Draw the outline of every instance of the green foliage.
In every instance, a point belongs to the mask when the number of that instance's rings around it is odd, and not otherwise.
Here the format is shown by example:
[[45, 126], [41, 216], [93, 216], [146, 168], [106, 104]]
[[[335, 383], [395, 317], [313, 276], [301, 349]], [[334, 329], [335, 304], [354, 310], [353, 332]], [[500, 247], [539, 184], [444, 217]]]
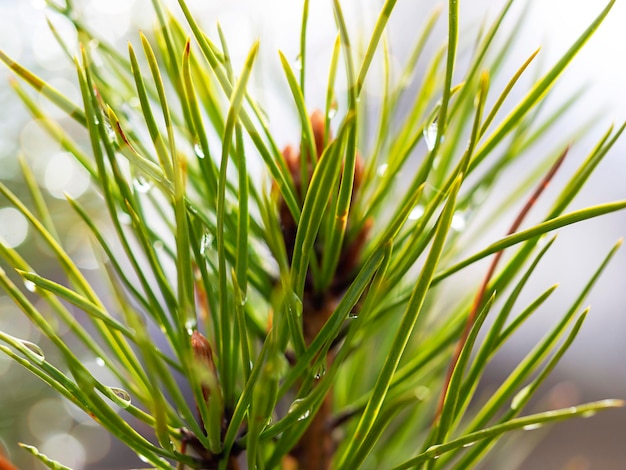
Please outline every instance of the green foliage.
[[[413, 468], [469, 468], [485, 457], [503, 434], [623, 405], [617, 399], [519, 416], [574, 339], [585, 318], [584, 299], [618, 246], [614, 247], [560, 321], [513, 370], [489, 400], [476, 398], [476, 390], [492, 357], [556, 289], [551, 286], [527, 305], [517, 305], [521, 291], [554, 241], [539, 245], [554, 230], [626, 208], [626, 200], [567, 212], [569, 204], [624, 129], [609, 129], [560, 191], [545, 218], [471, 253], [453, 222], [463, 216], [470, 225], [483, 198], [520, 160], [536, 166], [528, 179], [511, 185], [511, 193], [493, 195], [501, 204], [525, 200], [550, 167], [561, 162], [570, 136], [532, 161], [527, 151], [561, 119], [556, 115], [538, 121], [538, 109], [566, 67], [612, 8], [612, 0], [557, 63], [535, 82], [517, 104], [509, 103], [509, 93], [533, 65], [534, 52], [500, 91], [491, 89], [510, 43], [499, 29], [511, 2], [478, 40], [467, 70], [458, 70], [457, 43], [470, 41], [459, 36], [458, 1], [448, 2], [448, 46], [432, 56], [414, 96], [405, 91], [440, 13], [431, 15], [397, 80], [387, 48], [387, 24], [397, 2], [386, 0], [363, 53], [355, 49], [339, 0], [332, 2], [338, 34], [331, 60], [324, 113], [313, 114], [305, 98], [309, 1], [303, 2], [300, 74], [281, 52], [280, 61], [302, 130], [299, 155], [280, 151], [261, 107], [249, 91], [260, 44], [254, 42], [240, 71], [234, 68], [223, 31], [216, 42], [203, 32], [184, 0], [179, 0], [183, 21], [153, 0], [159, 24], [153, 35], [141, 36], [142, 53], [129, 46], [128, 58], [97, 38], [77, 19], [70, 0], [63, 6], [48, 0], [49, 7], [73, 22], [80, 36], [80, 57], [73, 58], [83, 103], [75, 103], [0, 51], [0, 58], [17, 76], [68, 114], [84, 131], [92, 147], [83, 149], [62, 126], [54, 122], [18, 82], [12, 83], [19, 97], [52, 137], [86, 169], [103, 201], [97, 211], [68, 196], [68, 204], [90, 232], [105, 288], [95, 286], [68, 255], [59, 236], [60, 228], [25, 161], [21, 167], [34, 204], [32, 210], [2, 183], [2, 197], [20, 211], [55, 258], [63, 274], [53, 279], [38, 274], [16, 250], [0, 243], [0, 256], [10, 273], [0, 268], [0, 285], [60, 353], [60, 363], [54, 365], [40, 346], [0, 332], [1, 350], [85, 412], [155, 468], [234, 468], [234, 459], [245, 454], [248, 468], [276, 468], [297, 447], [307, 446], [307, 428], [330, 400], [334, 405], [326, 418], [338, 440], [332, 468]], [[442, 286], [458, 283], [452, 275], [493, 255], [497, 257], [473, 308], [469, 290], [446, 315], [434, 315]], [[370, 108], [365, 91], [376, 60], [381, 60], [385, 83], [372, 145], [363, 145]], [[59, 330], [59, 324], [66, 324], [73, 341], [111, 370], [119, 383], [108, 385], [97, 380]], [[65, 468], [31, 446], [22, 446], [51, 468]], [[248, 169], [255, 158], [265, 163], [266, 178], [262, 181]], [[406, 186], [399, 182], [400, 171], [410, 172], [409, 160], [420, 162]], [[337, 77], [348, 83], [345, 96], [335, 96]], [[34, 286], [34, 296], [18, 287], [18, 279]], [[41, 314], [40, 301], [48, 303], [54, 317]], [[76, 321], [75, 311], [85, 312], [88, 325]], [[314, 329], [310, 324], [322, 310], [326, 316]], [[506, 264], [497, 270], [497, 259], [506, 250]]]

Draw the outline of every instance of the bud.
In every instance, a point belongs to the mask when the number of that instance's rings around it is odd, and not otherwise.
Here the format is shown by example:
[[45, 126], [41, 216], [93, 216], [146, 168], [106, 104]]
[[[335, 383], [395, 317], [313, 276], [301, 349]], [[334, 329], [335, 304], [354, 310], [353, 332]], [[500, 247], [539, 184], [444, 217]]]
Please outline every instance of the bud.
[[191, 343], [195, 359], [197, 372], [200, 376], [200, 382], [202, 389], [204, 400], [208, 403], [210, 393], [212, 388], [217, 387], [217, 371], [213, 359], [212, 350], [209, 342], [202, 334], [197, 331], [194, 331], [191, 337]]
[[[333, 279], [330, 285], [328, 294], [334, 298], [340, 297], [353, 280], [354, 272], [358, 266], [363, 248], [367, 239], [372, 225], [371, 220], [362, 221], [357, 233], [344, 240], [344, 244], [341, 250], [340, 259]], [[281, 225], [281, 229], [288, 257], [292, 261], [297, 231], [297, 226], [284, 200], [279, 198], [279, 214]], [[311, 125], [313, 132], [317, 156], [318, 160], [325, 149], [333, 140], [332, 132], [326, 135], [325, 120], [323, 113], [316, 109], [310, 116]], [[300, 154], [289, 144], [282, 152], [287, 167], [294, 182], [296, 195], [301, 194], [303, 184], [308, 185], [309, 181], [302, 182], [301, 161]], [[364, 170], [362, 160], [357, 153], [355, 164], [353, 191], [351, 205], [357, 196], [362, 182]], [[313, 171], [310, 158], [305, 159], [307, 167], [306, 173], [310, 181]], [[319, 257], [323, 251], [323, 246], [316, 246], [315, 251]], [[350, 232], [350, 219], [347, 215], [345, 222]], [[308, 278], [304, 289], [309, 291], [311, 287]]]

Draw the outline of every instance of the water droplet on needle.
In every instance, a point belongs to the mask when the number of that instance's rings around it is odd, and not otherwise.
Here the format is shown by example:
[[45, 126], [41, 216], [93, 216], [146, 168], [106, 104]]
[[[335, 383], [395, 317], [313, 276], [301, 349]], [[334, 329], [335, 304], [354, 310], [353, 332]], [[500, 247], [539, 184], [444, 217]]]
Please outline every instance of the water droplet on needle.
[[309, 417], [311, 412], [309, 409], [304, 409], [302, 412], [298, 409], [303, 406], [304, 399], [296, 399], [291, 405], [289, 408], [288, 413], [301, 413], [296, 420], [301, 421], [308, 418]]
[[525, 426], [524, 425], [522, 429], [527, 431], [534, 430], [541, 428], [543, 425], [540, 423], [534, 423], [530, 424]]
[[206, 158], [205, 157], [205, 155], [200, 144], [196, 143], [193, 147], [195, 155], [199, 158], [202, 159]]
[[438, 135], [438, 125], [435, 121], [424, 128], [423, 134], [425, 143], [429, 151], [431, 151], [434, 149]]
[[139, 175], [133, 181], [133, 185], [136, 190], [137, 191], [141, 193], [147, 193], [152, 187], [152, 183], [143, 176]]
[[124, 408], [128, 408], [131, 403], [131, 398], [128, 392], [120, 388], [114, 387], [109, 387], [109, 389], [112, 393], [114, 397], [113, 401], [121, 407]]
[[417, 220], [423, 215], [424, 211], [424, 207], [420, 205], [418, 205], [409, 213], [408, 220], [412, 221]]
[[338, 109], [338, 104], [336, 99], [335, 99], [331, 102], [327, 115], [328, 119], [333, 119], [337, 113]]
[[451, 227], [452, 229], [458, 232], [463, 230], [466, 226], [466, 214], [463, 212], [457, 212], [452, 216]]
[[202, 236], [201, 240], [200, 241], [200, 254], [204, 256], [207, 252], [207, 251], [213, 242], [213, 236], [207, 231], [205, 231]]
[[301, 70], [303, 66], [302, 59], [302, 55], [300, 54], [298, 54], [295, 60], [295, 67], [293, 67], [297, 70]]
[[27, 354], [34, 359], [39, 363], [45, 362], [45, 355], [41, 347], [36, 344], [29, 341], [20, 339], [21, 344], [26, 347], [31, 354]]

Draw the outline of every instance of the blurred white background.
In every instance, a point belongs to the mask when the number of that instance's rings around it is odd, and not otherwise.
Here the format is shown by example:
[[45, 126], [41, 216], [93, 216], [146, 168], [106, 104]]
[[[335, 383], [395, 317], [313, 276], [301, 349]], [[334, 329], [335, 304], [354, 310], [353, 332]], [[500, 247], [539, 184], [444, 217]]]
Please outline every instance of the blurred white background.
[[[618, 127], [626, 118], [626, 2], [618, 1], [606, 20], [559, 81], [552, 101], [555, 105], [583, 87], [585, 92], [575, 109], [546, 142], [547, 149], [590, 116], [596, 117], [592, 132], [575, 141], [565, 165], [552, 184], [556, 191], [569, 177], [612, 122]], [[298, 53], [301, 4], [292, 0], [214, 0], [196, 0], [187, 2], [210, 32], [218, 19], [228, 37], [235, 64], [242, 61], [255, 37], [261, 38], [263, 75], [270, 83], [258, 83], [256, 92], [269, 108], [272, 128], [280, 130], [281, 144], [296, 141], [299, 130], [288, 94], [271, 82], [281, 80], [277, 48], [294, 61]], [[615, 258], [587, 301], [593, 307], [580, 335], [556, 371], [554, 381], [578, 399], [626, 398], [626, 248]], [[529, 285], [528, 292], [537, 292], [558, 281], [562, 285], [555, 296], [530, 323], [523, 336], [516, 337], [494, 368], [494, 382], [528, 351], [563, 312], [612, 245], [626, 233], [626, 214], [619, 213], [563, 231], [543, 264], [547, 268]], [[79, 101], [72, 71], [48, 30], [43, 0], [0, 0], [0, 47], [15, 60], [28, 65], [68, 95]], [[525, 2], [520, 0], [514, 5], [511, 17], [528, 8], [528, 19], [508, 62], [512, 72], [539, 46], [543, 47], [536, 62], [546, 69], [562, 55], [607, 3], [603, 0], [558, 0]], [[626, 467], [626, 450], [619, 441], [611, 442], [611, 436], [626, 436], [626, 413], [618, 412], [596, 425], [586, 421], [566, 435], [567, 442], [547, 440], [537, 458], [528, 460], [524, 468], [614, 469]], [[15, 156], [19, 149], [32, 158], [50, 143], [34, 127], [7, 84], [8, 71], [0, 66], [0, 178], [9, 180], [16, 169]], [[153, 28], [153, 15], [149, 0], [75, 0], [90, 25], [124, 51], [126, 40], [137, 41], [136, 30]], [[316, 88], [316, 80], [325, 84], [330, 46], [335, 38], [331, 2], [312, 2], [309, 30], [309, 71], [307, 94], [309, 108], [322, 107], [324, 87]], [[621, 139], [595, 172], [584, 192], [574, 201], [571, 209], [626, 198], [626, 138]], [[392, 49], [399, 63], [406, 54], [403, 45], [408, 47], [433, 7], [430, 1], [400, 0], [392, 19]], [[485, 18], [494, 18], [504, 1], [470, 0], [460, 2], [462, 16], [461, 39], [468, 32], [470, 39]], [[351, 0], [342, 2], [355, 26], [370, 31], [380, 2]], [[49, 191], [62, 197], [63, 190], [79, 191], [81, 187], [42, 167], [40, 171]], [[16, 215], [3, 210], [0, 202], [0, 234], [14, 235], [21, 221], [8, 221]], [[540, 218], [551, 199], [547, 193], [530, 216]], [[61, 34], [72, 39], [71, 27], [50, 14]], [[87, 451], [77, 451], [76, 469], [88, 465]], [[510, 214], [495, 237], [504, 233], [515, 214]], [[65, 444], [76, 447], [76, 438], [66, 432]], [[582, 448], [580, 459], [567, 460], [566, 456]], [[0, 377], [9, 366], [3, 357], [0, 361]], [[15, 320], [0, 317], [0, 327]], [[445, 35], [445, 21], [440, 22], [439, 33]], [[504, 82], [492, 84], [494, 91], [503, 87]], [[173, 10], [177, 10], [176, 1], [169, 1]], [[516, 23], [511, 20], [505, 24], [510, 28]], [[62, 447], [58, 437], [54, 447]], [[556, 429], [561, 434], [566, 426]]]

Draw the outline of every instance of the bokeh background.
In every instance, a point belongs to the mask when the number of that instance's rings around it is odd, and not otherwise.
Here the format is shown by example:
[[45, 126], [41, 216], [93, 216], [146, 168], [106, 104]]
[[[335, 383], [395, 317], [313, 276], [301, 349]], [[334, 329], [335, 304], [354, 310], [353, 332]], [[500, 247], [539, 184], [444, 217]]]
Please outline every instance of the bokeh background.
[[[19, 366], [0, 355], [0, 438], [25, 468], [40, 468], [14, 447], [16, 439], [37, 445], [44, 453], [77, 470], [127, 468], [140, 465], [136, 457], [118, 445], [90, 419], [61, 400]], [[546, 205], [612, 123], [620, 126], [626, 117], [626, 2], [618, 1], [607, 19], [560, 79], [547, 106], [555, 107], [573, 93], [585, 91], [575, 108], [541, 144], [551, 150], [582, 123], [590, 122], [591, 131], [575, 140], [564, 168], [530, 216], [541, 217]], [[537, 398], [536, 409], [610, 397], [626, 399], [626, 249], [616, 257], [587, 301], [593, 307], [581, 334]], [[241, 62], [255, 38], [261, 38], [261, 55], [253, 92], [265, 104], [272, 128], [282, 144], [298, 141], [299, 125], [280, 71], [277, 49], [295, 61], [298, 51], [300, 3], [292, 0], [188, 0], [189, 5], [210, 33], [218, 20], [225, 30], [236, 65]], [[51, 141], [26, 112], [9, 85], [10, 72], [0, 66], [0, 179], [19, 192], [19, 154], [31, 164], [57, 216], [63, 219], [65, 244], [86, 273], [96, 266], [87, 241], [63, 202], [64, 191], [87, 204], [98, 196], [90, 190], [88, 177]], [[556, 245], [548, 253], [542, 273], [534, 278], [527, 291], [535, 293], [558, 281], [559, 291], [496, 359], [484, 385], [485, 394], [495, 387], [558, 318], [612, 245], [626, 233], [626, 215], [619, 213], [561, 231]], [[519, 465], [525, 469], [609, 470], [626, 469], [626, 412], [621, 410], [574, 422], [513, 438], [506, 461], [492, 467], [506, 469]], [[46, 22], [48, 18], [70, 43], [75, 39], [70, 25], [48, 11], [43, 0], [0, 0], [0, 46], [10, 57], [31, 68], [78, 103], [79, 94], [72, 68], [53, 38]], [[554, 0], [516, 3], [505, 27], [512, 28], [519, 13], [528, 16], [507, 61], [511, 74], [537, 47], [542, 46], [535, 71], [552, 65], [603, 8], [605, 0]], [[123, 51], [127, 41], [137, 42], [137, 30], [149, 31], [155, 24], [149, 0], [75, 0], [84, 21]], [[309, 72], [307, 95], [310, 107], [322, 107], [330, 48], [335, 36], [331, 2], [313, 2], [309, 30]], [[626, 198], [626, 139], [621, 139], [599, 168], [570, 209]], [[433, 8], [432, 1], [400, 0], [391, 21], [391, 49], [395, 63], [401, 64], [419, 29]], [[30, 234], [25, 219], [0, 200], [0, 237], [13, 246], [18, 246], [37, 267], [46, 273], [47, 253]], [[494, 18], [504, 1], [469, 0], [460, 2], [462, 15], [460, 65], [469, 52], [476, 32], [486, 18]], [[0, 294], [0, 330], [37, 343], [40, 337], [5, 295]], [[355, 30], [370, 31], [381, 2], [369, 0], [346, 0], [342, 3]], [[502, 217], [502, 224], [473, 242], [479, 246], [504, 233], [514, 214]], [[42, 106], [71, 129], [72, 123], [42, 98]], [[445, 36], [445, 21], [441, 21], [429, 48], [439, 46]], [[94, 359], [85, 359], [104, 382], [112, 380]], [[509, 100], [514, 104], [524, 93], [516, 90]], [[503, 88], [504, 80], [491, 83], [494, 90]], [[169, 2], [173, 10], [177, 11], [176, 1]]]

